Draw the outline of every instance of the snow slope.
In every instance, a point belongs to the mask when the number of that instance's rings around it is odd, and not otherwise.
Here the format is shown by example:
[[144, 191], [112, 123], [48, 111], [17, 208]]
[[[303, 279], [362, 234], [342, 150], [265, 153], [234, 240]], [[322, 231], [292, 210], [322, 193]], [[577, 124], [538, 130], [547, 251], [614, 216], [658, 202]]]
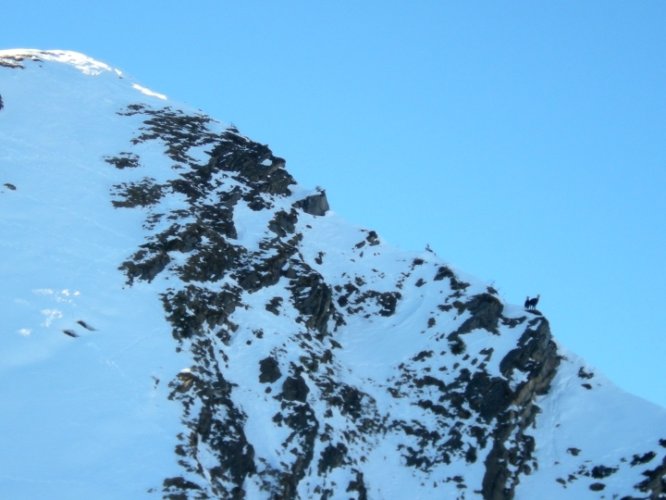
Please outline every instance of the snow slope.
[[0, 51], [0, 183], [3, 326], [0, 335], [0, 397], [5, 402], [0, 427], [4, 440], [0, 463], [0, 498], [137, 498], [146, 495], [188, 498], [228, 497], [415, 498], [660, 498], [666, 471], [666, 410], [623, 392], [554, 342], [544, 316], [503, 302], [492, 287], [449, 267], [430, 251], [416, 256], [387, 246], [374, 231], [351, 226], [329, 210], [324, 192], [300, 188], [268, 148], [141, 85], [109, 66], [73, 52], [22, 50]]
[[[63, 498], [129, 498], [143, 495], [149, 487], [160, 486], [165, 471], [177, 469], [172, 452], [179, 423], [177, 407], [166, 399], [165, 379], [190, 362], [184, 354], [176, 355], [161, 307], [146, 287], [127, 288], [116, 264], [142, 240], [138, 214], [116, 211], [109, 202], [109, 189], [121, 176], [104, 161], [99, 152], [116, 150], [128, 141], [136, 124], [118, 119], [115, 111], [143, 96], [107, 66], [70, 52], [40, 55], [42, 62], [24, 62], [32, 68], [2, 71], [0, 90], [5, 107], [0, 112], [1, 230], [3, 323], [0, 353], [0, 394], [4, 402], [0, 425], [3, 441], [0, 494], [4, 498], [54, 498], [54, 490]], [[90, 326], [94, 331], [81, 327], [79, 320]], [[78, 338], [62, 333], [71, 330]]]

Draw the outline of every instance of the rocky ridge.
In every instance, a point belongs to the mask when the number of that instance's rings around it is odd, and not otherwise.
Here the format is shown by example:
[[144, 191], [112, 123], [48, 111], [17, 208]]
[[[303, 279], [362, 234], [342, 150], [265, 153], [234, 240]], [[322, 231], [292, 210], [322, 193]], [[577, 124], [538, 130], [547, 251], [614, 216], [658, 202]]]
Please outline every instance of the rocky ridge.
[[[133, 142], [160, 140], [179, 175], [160, 185], [149, 179], [116, 188], [115, 207], [150, 207], [145, 225], [152, 230], [147, 242], [121, 266], [130, 285], [136, 280], [150, 281], [162, 272], [178, 278], [178, 284], [160, 294], [176, 340], [193, 353], [194, 367], [174, 378], [172, 397], [181, 401], [186, 429], [177, 448], [185, 475], [164, 480], [164, 494], [174, 497], [244, 497], [244, 483], [255, 476], [261, 491], [274, 498], [292, 498], [303, 492], [327, 498], [342, 493], [367, 497], [362, 464], [376, 441], [391, 434], [406, 465], [446, 483], [453, 483], [457, 489], [495, 499], [512, 498], [521, 476], [539, 468], [533, 454], [536, 444], [529, 430], [540, 410], [536, 398], [546, 393], [561, 361], [546, 319], [538, 312], [506, 317], [503, 304], [492, 290], [466, 292], [470, 287], [449, 268], [418, 257], [407, 263], [390, 291], [374, 290], [366, 276], [326, 276], [325, 249], [312, 261], [302, 254], [303, 233], [295, 230], [300, 218], [324, 217], [329, 208], [323, 191], [284, 205], [295, 182], [284, 168], [285, 162], [269, 150], [229, 129], [219, 138], [205, 131], [206, 118], [167, 109], [155, 110], [136, 105], [122, 113], [145, 115], [145, 126]], [[403, 295], [417, 289], [443, 297], [419, 334], [430, 333], [430, 348], [404, 358], [388, 381], [372, 381], [394, 400], [392, 412], [382, 411], [364, 387], [339, 381], [345, 366], [335, 353], [343, 348], [335, 333], [349, 325], [349, 318], [393, 317]], [[226, 351], [243, 326], [233, 315], [238, 308], [248, 308], [242, 297], [274, 289], [281, 281], [283, 289], [264, 304], [265, 310], [279, 317], [285, 304], [295, 310], [293, 332], [281, 349], [274, 349], [256, 365], [256, 377], [264, 387], [265, 401], [275, 408], [269, 424], [285, 429], [279, 467], [257, 452], [243, 430], [247, 415], [233, 396], [235, 386], [225, 375], [233, 366]], [[241, 202], [254, 212], [269, 212], [258, 248], [250, 250], [235, 242], [234, 209]], [[469, 485], [463, 477], [446, 475], [446, 466], [455, 461], [473, 464], [482, 461], [485, 470], [480, 488]], [[378, 236], [372, 230], [352, 247], [359, 257], [382, 248]], [[172, 193], [186, 197], [189, 208], [162, 212], [159, 200]], [[464, 337], [473, 332], [487, 336], [483, 349], [470, 353]], [[504, 353], [492, 346], [492, 336], [511, 336], [513, 347]], [[202, 144], [210, 148], [203, 163], [192, 160], [187, 151]], [[419, 408], [425, 419], [403, 419], [395, 408]], [[106, 158], [116, 168], [124, 168], [123, 158], [141, 159], [128, 153]], [[262, 343], [266, 332], [252, 329], [245, 344]], [[600, 479], [617, 471], [600, 465], [589, 474]], [[437, 329], [442, 316], [452, 316], [455, 328]], [[412, 279], [418, 269], [431, 267], [430, 278]], [[212, 466], [197, 459], [201, 455], [216, 457]], [[333, 470], [343, 481], [325, 481]], [[298, 362], [284, 360], [286, 348]], [[499, 372], [487, 371], [490, 363], [498, 366]], [[186, 256], [174, 264], [173, 253]]]
[[[116, 111], [118, 120], [138, 120], [140, 127], [121, 151], [99, 151], [100, 168], [114, 169], [127, 178], [110, 186], [108, 203], [118, 211], [138, 211], [143, 219], [144, 241], [117, 264], [127, 287], [150, 286], [170, 325], [175, 349], [190, 354], [192, 365], [171, 376], [169, 398], [180, 404], [182, 425], [174, 452], [182, 471], [152, 488], [166, 498], [247, 498], [255, 494], [268, 498], [371, 498], [390, 495], [379, 479], [386, 468], [427, 496], [504, 499], [519, 495], [521, 482], [552, 465], [540, 462], [536, 429], [558, 376], [576, 369], [579, 392], [595, 392], [595, 375], [561, 353], [552, 337], [548, 321], [539, 311], [527, 311], [505, 304], [492, 287], [463, 277], [430, 252], [414, 255], [391, 249], [374, 231], [349, 227], [332, 217], [324, 190], [303, 191], [286, 169], [286, 161], [230, 126], [219, 134], [209, 116], [172, 107], [136, 102]], [[569, 469], [554, 481], [564, 497], [574, 485], [586, 482], [589, 495], [613, 494], [631, 498], [660, 498], [665, 495], [666, 440], [656, 435], [649, 449], [636, 445], [634, 451], [607, 463], [571, 442]], [[22, 71], [27, 64], [21, 56], [0, 57], [1, 71]], [[144, 154], [147, 147], [160, 151], [168, 166], [157, 174]], [[629, 492], [613, 489], [613, 477], [629, 473], [639, 477]]]

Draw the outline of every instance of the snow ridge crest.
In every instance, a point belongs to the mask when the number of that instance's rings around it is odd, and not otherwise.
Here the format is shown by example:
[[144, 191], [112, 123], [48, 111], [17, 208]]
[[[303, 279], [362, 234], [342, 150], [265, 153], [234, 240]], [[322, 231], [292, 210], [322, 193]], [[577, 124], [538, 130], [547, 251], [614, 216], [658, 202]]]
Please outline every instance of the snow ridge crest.
[[23, 60], [42, 61], [48, 61], [69, 64], [75, 67], [85, 74], [93, 76], [97, 76], [105, 72], [114, 72], [119, 76], [123, 75], [121, 71], [112, 67], [105, 63], [92, 58], [82, 53], [75, 51], [54, 49], [50, 50], [30, 49], [19, 48], [15, 49], [0, 50], [0, 65], [7, 65], [15, 67], [24, 67], [21, 63]]

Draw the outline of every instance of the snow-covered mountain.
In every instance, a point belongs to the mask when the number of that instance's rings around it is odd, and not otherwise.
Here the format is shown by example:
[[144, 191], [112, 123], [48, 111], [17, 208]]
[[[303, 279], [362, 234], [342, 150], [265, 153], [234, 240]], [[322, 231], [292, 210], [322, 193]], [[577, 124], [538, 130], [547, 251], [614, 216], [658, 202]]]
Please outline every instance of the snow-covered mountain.
[[619, 389], [553, 340], [547, 319], [539, 311], [505, 303], [491, 286], [453, 269], [429, 250], [417, 255], [391, 248], [373, 231], [352, 226], [330, 211], [324, 190], [300, 187], [274, 152], [217, 121], [139, 85], [116, 69], [77, 53], [61, 51], [0, 50], [0, 205], [3, 321], [0, 336], [0, 436], [0, 498], [313, 498], [666, 498], [666, 411]]

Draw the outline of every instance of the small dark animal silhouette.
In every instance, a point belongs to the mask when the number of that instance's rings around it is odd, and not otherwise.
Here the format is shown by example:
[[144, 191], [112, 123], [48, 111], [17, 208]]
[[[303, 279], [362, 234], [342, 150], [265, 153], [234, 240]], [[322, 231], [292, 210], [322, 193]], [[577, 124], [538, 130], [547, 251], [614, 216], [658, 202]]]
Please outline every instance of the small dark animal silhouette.
[[79, 335], [74, 332], [73, 330], [69, 329], [64, 329], [66, 330], [62, 330], [64, 334], [74, 338], [78, 337]]
[[540, 297], [539, 293], [536, 297], [532, 298], [527, 297], [525, 303], [525, 309], [530, 310], [534, 310], [536, 307], [539, 301]]

